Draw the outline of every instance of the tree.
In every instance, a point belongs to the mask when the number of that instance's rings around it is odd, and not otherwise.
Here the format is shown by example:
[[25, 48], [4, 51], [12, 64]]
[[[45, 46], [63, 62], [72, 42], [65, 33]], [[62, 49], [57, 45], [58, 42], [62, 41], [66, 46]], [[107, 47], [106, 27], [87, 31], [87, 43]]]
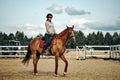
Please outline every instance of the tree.
[[96, 41], [98, 46], [99, 45], [104, 45], [104, 37], [102, 32], [97, 32]]
[[31, 39], [32, 40], [34, 38], [30, 37], [32, 38], [28, 38], [25, 34], [24, 36], [24, 32], [17, 31], [15, 35], [12, 33], [8, 34], [8, 35], [5, 33], [0, 32], [0, 45], [8, 45], [9, 40], [17, 40], [21, 42], [21, 45], [28, 45]]
[[119, 44], [119, 39], [120, 41], [119, 36], [117, 32], [114, 32], [112, 39], [113, 37], [113, 43], [114, 45]]
[[3, 33], [1, 31], [0, 33], [0, 41], [1, 43], [4, 39]]
[[105, 36], [105, 44], [108, 45], [112, 45], [113, 43], [112, 37], [108, 31]]
[[17, 31], [15, 35], [16, 39], [21, 41], [24, 37], [24, 33], [19, 31]]
[[0, 32], [0, 45], [5, 45], [8, 41], [8, 37], [6, 33], [4, 33]]
[[0, 32], [0, 44], [1, 46], [4, 40], [4, 37], [2, 32]]
[[87, 37], [87, 43], [86, 41], [87, 45], [97, 45], [96, 36], [96, 35], [93, 31], [92, 35], [90, 32], [89, 35]]
[[17, 41], [18, 39], [21, 43], [21, 45], [24, 45], [24, 32], [17, 31], [15, 35]]
[[117, 44], [120, 44], [120, 32], [117, 40]]
[[9, 40], [15, 40], [14, 34], [12, 33], [10, 33], [8, 37]]
[[[99, 31], [99, 33], [98, 31], [96, 35], [95, 32], [91, 33], [88, 34], [87, 37], [85, 37], [83, 32], [81, 31], [75, 31], [76, 43], [77, 44], [75, 44], [69, 40], [68, 39], [66, 47], [69, 48], [75, 48], [76, 46], [85, 45], [85, 44], [90, 45], [113, 45], [114, 44], [115, 45], [120, 44], [120, 32], [119, 34], [116, 32], [113, 33], [115, 34], [111, 35], [108, 31], [105, 35], [105, 36], [104, 38], [103, 33]], [[33, 37], [29, 38], [25, 35], [24, 36], [24, 32], [17, 31], [15, 34], [15, 35], [12, 33], [8, 34], [8, 35], [5, 33], [0, 32], [0, 45], [5, 45], [5, 42], [7, 46], [8, 41], [11, 40], [17, 40], [21, 42], [21, 45], [28, 45], [31, 39], [32, 41]], [[38, 37], [41, 36], [41, 37], [44, 35], [40, 34], [39, 33]]]
[[79, 45], [77, 46], [81, 45], [85, 45], [86, 39], [83, 32], [81, 31], [75, 31], [76, 43], [76, 45]]

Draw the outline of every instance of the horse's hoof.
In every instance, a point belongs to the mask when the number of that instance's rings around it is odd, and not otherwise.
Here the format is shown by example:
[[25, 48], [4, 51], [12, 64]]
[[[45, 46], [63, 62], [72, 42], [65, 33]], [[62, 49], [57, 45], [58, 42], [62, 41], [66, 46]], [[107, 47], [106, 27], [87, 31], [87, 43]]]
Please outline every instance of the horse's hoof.
[[67, 72], [63, 72], [63, 76], [66, 76]]
[[39, 73], [34, 73], [35, 76], [39, 75], [37, 74]]
[[54, 74], [55, 78], [56, 77], [60, 76], [58, 74]]

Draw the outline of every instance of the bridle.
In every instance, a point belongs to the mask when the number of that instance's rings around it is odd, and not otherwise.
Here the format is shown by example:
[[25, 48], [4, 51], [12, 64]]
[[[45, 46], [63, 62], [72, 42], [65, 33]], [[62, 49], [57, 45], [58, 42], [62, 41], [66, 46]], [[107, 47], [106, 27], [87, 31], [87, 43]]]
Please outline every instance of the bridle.
[[69, 32], [68, 33], [68, 39], [74, 39], [72, 40], [76, 41], [75, 36], [72, 35], [71, 37], [72, 32], [73, 31]]

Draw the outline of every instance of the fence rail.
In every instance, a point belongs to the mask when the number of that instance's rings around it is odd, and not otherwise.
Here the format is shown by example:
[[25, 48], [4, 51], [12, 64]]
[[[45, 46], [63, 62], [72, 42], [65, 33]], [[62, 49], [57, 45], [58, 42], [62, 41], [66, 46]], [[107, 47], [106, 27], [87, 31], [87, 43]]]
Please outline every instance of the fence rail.
[[0, 58], [3, 57], [20, 57], [20, 58], [24, 57], [26, 52], [27, 52], [27, 47], [29, 46], [0, 46]]
[[[120, 45], [113, 45], [109, 46], [97, 45], [86, 45], [82, 47], [80, 45], [80, 49], [79, 46], [76, 46], [76, 58], [77, 60], [81, 59], [84, 60], [89, 57], [96, 57], [107, 58], [111, 59], [120, 60]], [[96, 53], [94, 52], [104, 53], [102, 52], [107, 53], [108, 53], [108, 55], [104, 54], [98, 54], [100, 55], [96, 54], [96, 55], [92, 53]], [[102, 50], [97, 49], [99, 50], [94, 50], [94, 48], [107, 48], [107, 50], [102, 49]], [[79, 56], [82, 55], [82, 57]]]
[[[112, 45], [110, 46], [106, 45], [108, 46], [99, 45], [95, 46], [97, 45], [87, 45], [83, 46], [76, 46], [76, 49], [66, 49], [66, 52], [72, 51], [76, 51], [76, 59], [86, 59], [88, 57], [103, 57], [103, 56], [108, 58], [115, 59], [119, 59], [120, 61], [120, 45]], [[27, 51], [27, 47], [29, 46], [0, 46], [0, 58], [3, 57], [20, 57], [20, 58], [25, 56], [25, 55]], [[96, 55], [92, 53], [96, 52], [97, 54], [97, 52], [102, 53], [108, 53], [108, 55], [102, 54], [97, 55], [99, 54]], [[107, 48], [107, 50], [94, 50], [94, 48]], [[82, 55], [82, 57], [79, 56]], [[89, 47], [89, 51], [88, 49]], [[90, 54], [87, 54], [88, 53]]]
[[[2, 57], [12, 57], [15, 58], [16, 57], [22, 58], [25, 57], [25, 55], [27, 51], [28, 46], [0, 46], [0, 58], [2, 58]], [[76, 49], [66, 49], [66, 52], [65, 53], [69, 52], [69, 51], [75, 51]], [[42, 55], [43, 58], [46, 57], [45, 55]], [[14, 48], [18, 48], [16, 50]], [[49, 57], [53, 57], [53, 56], [49, 56]], [[6, 50], [6, 49], [8, 49]], [[12, 49], [10, 50], [10, 49]], [[15, 53], [13, 54], [13, 53]], [[6, 48], [6, 49], [5, 49]]]

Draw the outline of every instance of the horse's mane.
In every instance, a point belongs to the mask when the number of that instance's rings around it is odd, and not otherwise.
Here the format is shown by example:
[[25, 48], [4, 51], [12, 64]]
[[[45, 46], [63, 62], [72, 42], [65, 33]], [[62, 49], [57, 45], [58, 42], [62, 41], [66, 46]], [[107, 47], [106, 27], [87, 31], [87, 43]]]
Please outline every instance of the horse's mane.
[[67, 32], [68, 28], [65, 29], [57, 35], [57, 37], [61, 37]]

